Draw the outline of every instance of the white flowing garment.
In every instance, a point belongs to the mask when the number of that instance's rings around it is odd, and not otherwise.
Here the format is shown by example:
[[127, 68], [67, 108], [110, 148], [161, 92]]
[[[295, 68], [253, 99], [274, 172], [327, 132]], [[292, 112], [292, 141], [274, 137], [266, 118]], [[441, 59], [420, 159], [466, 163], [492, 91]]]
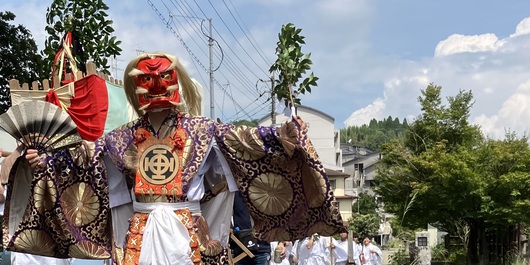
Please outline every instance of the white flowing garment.
[[372, 265], [381, 265], [382, 263], [382, 251], [376, 246], [370, 243], [368, 246], [364, 245], [362, 251], [363, 251], [366, 262], [365, 264]]
[[[149, 206], [156, 206], [150, 212], [144, 230], [142, 245], [151, 247], [142, 247], [140, 252], [139, 263], [141, 265], [161, 264], [168, 265], [194, 265], [189, 256], [191, 250], [189, 243], [190, 239], [188, 231], [184, 224], [178, 218], [174, 211], [176, 207], [182, 209], [177, 203], [151, 204], [141, 203], [138, 205], [135, 201], [134, 205], [135, 211], [142, 212], [149, 210]], [[146, 209], [140, 209], [139, 205], [144, 206]]]
[[343, 265], [347, 263], [348, 259], [348, 240], [344, 241], [332, 239], [333, 243], [335, 247], [333, 250], [334, 252], [334, 256], [335, 264], [338, 265]]
[[331, 257], [329, 249], [330, 239], [329, 237], [320, 236], [318, 240], [315, 240], [313, 245], [309, 250], [307, 247], [307, 243], [309, 242], [309, 238], [306, 238], [300, 241], [297, 241], [297, 244], [293, 247], [295, 247], [297, 251], [298, 265], [315, 265], [330, 264], [330, 257]]

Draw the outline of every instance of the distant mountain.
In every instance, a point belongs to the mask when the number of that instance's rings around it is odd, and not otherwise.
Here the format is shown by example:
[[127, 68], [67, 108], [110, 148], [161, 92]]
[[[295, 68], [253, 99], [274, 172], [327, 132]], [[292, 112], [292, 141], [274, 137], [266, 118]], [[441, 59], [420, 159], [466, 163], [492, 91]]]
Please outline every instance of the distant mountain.
[[341, 139], [341, 143], [348, 143], [352, 145], [368, 147], [369, 149], [379, 150], [381, 145], [390, 141], [396, 138], [400, 138], [405, 136], [405, 133], [408, 127], [408, 123], [406, 119], [401, 122], [397, 117], [393, 118], [390, 116], [386, 119], [379, 121], [372, 119], [368, 125], [356, 126], [352, 126], [340, 130]]

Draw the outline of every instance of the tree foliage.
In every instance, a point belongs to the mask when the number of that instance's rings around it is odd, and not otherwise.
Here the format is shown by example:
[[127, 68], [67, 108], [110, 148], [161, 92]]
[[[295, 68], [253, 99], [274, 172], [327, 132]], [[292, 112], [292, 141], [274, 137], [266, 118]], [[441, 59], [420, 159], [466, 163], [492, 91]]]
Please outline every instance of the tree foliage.
[[408, 125], [408, 124], [405, 118], [402, 124], [397, 117], [393, 119], [390, 115], [389, 117], [378, 122], [376, 119], [372, 119], [368, 125], [356, 126], [352, 126], [340, 130], [341, 140], [342, 143], [349, 143], [355, 146], [361, 146], [376, 150], [380, 150], [381, 145], [397, 138], [404, 138]]
[[471, 91], [461, 91], [455, 96], [451, 96], [447, 98], [449, 107], [442, 104], [441, 91], [441, 86], [437, 86], [430, 84], [427, 89], [422, 91], [422, 95], [417, 99], [422, 107], [422, 113], [407, 132], [406, 139], [407, 148], [418, 154], [437, 144], [442, 140], [446, 141], [446, 148], [450, 151], [460, 147], [472, 147], [478, 144], [482, 139], [479, 127], [475, 125], [470, 125], [468, 121], [470, 111], [473, 105], [473, 96]]
[[409, 126], [405, 138], [395, 140], [382, 146], [382, 162], [378, 169], [376, 192], [381, 196], [385, 204], [385, 210], [402, 217], [403, 226], [411, 228], [425, 227], [429, 223], [457, 235], [457, 227], [467, 226], [470, 230], [467, 249], [471, 264], [492, 259], [501, 258], [512, 246], [508, 246], [500, 252], [488, 253], [488, 242], [507, 242], [514, 226], [519, 223], [529, 223], [530, 217], [527, 213], [530, 202], [530, 195], [527, 191], [530, 186], [530, 151], [526, 137], [518, 138], [513, 134], [507, 134], [504, 140], [484, 139], [478, 126], [472, 125], [468, 122], [470, 110], [473, 104], [472, 92], [461, 91], [455, 96], [447, 98], [448, 105], [443, 104], [441, 96], [441, 87], [430, 84], [418, 99], [422, 107], [422, 114]]
[[352, 212], [356, 212], [363, 215], [368, 214], [376, 214], [377, 212], [378, 206], [375, 197], [370, 195], [366, 192], [363, 192], [359, 194], [358, 198], [355, 202], [352, 207]]
[[355, 202], [352, 207], [353, 216], [349, 221], [349, 228], [357, 235], [361, 237], [364, 236], [373, 236], [377, 234], [379, 227], [380, 221], [380, 217], [377, 211], [378, 207], [375, 197], [365, 192], [360, 193], [358, 198]]
[[530, 184], [530, 150], [527, 137], [517, 138], [514, 133], [507, 133], [504, 140], [490, 140], [476, 149], [476, 158], [477, 166], [475, 169], [482, 178], [480, 185], [480, 190], [482, 198], [480, 217], [485, 219], [488, 224], [495, 225], [501, 225], [523, 223], [530, 224], [530, 217], [527, 210], [530, 209], [530, 196], [529, 192]]
[[108, 74], [110, 66], [107, 58], [113, 56], [119, 55], [121, 51], [120, 45], [121, 41], [117, 40], [112, 34], [114, 30], [112, 26], [112, 20], [107, 19], [108, 15], [105, 11], [109, 9], [107, 5], [101, 0], [96, 1], [86, 0], [54, 0], [47, 10], [46, 19], [47, 22], [46, 31], [49, 35], [45, 42], [45, 47], [44, 52], [47, 58], [48, 69], [51, 69], [54, 57], [61, 43], [62, 38], [65, 33], [70, 31], [76, 34], [84, 51], [79, 51], [74, 57], [77, 64], [81, 66], [88, 60], [92, 60], [98, 69]]
[[302, 30], [295, 27], [291, 22], [283, 26], [278, 36], [279, 40], [277, 43], [277, 59], [274, 64], [270, 67], [269, 72], [273, 73], [279, 71], [279, 82], [273, 87], [273, 93], [279, 101], [284, 100], [286, 106], [290, 105], [289, 101], [294, 104], [300, 104], [300, 99], [296, 96], [311, 91], [311, 86], [317, 86], [318, 77], [314, 76], [312, 72], [297, 86], [297, 84], [306, 72], [311, 69], [312, 62], [310, 58], [311, 53], [307, 54], [302, 53], [302, 44], [305, 44], [305, 37], [299, 34]]
[[[470, 192], [476, 188], [476, 173], [468, 166], [474, 162], [470, 152], [471, 142], [477, 142], [482, 138], [478, 127], [469, 125], [467, 120], [472, 98], [471, 92], [461, 92], [456, 96], [449, 99], [449, 107], [443, 106], [441, 96], [441, 87], [430, 84], [418, 99], [422, 107], [422, 114], [410, 125], [405, 138], [400, 140], [396, 140], [383, 146], [382, 154], [382, 165], [379, 169], [377, 180], [380, 184], [377, 191], [383, 198], [387, 210], [396, 213], [400, 216], [404, 216], [405, 210], [410, 209], [404, 222], [414, 226], [421, 226], [441, 220], [451, 220], [472, 212], [479, 205], [473, 204], [477, 199], [475, 193]], [[415, 196], [415, 205], [405, 205]], [[464, 117], [458, 117], [450, 113], [461, 113]], [[467, 132], [466, 138], [459, 132]], [[470, 138], [469, 143], [462, 140]]]
[[250, 127], [254, 127], [258, 125], [258, 120], [256, 119], [252, 120], [238, 120], [231, 123], [234, 125], [238, 125], [236, 126], [245, 125]]
[[43, 75], [43, 60], [38, 51], [37, 46], [29, 30], [22, 25], [14, 25], [10, 23], [17, 17], [11, 11], [0, 12], [0, 102], [0, 113], [4, 113], [9, 108], [11, 104], [8, 81], [12, 79], [17, 79], [22, 83], [30, 83], [33, 81], [40, 80]]
[[362, 214], [354, 213], [351, 219], [349, 219], [349, 227], [354, 233], [360, 237], [369, 236], [373, 236], [377, 235], [379, 227], [380, 221], [380, 217], [376, 214]]

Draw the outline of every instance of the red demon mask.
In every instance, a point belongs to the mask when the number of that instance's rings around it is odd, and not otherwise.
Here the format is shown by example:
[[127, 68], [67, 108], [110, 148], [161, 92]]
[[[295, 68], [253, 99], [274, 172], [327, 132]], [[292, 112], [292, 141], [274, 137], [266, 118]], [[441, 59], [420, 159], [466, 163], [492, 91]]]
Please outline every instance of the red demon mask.
[[172, 64], [170, 60], [164, 57], [142, 59], [137, 65], [137, 69], [144, 73], [135, 76], [136, 92], [138, 94], [140, 109], [143, 110], [148, 110], [169, 108], [173, 108], [175, 104], [180, 103], [180, 95], [178, 89], [178, 78], [176, 70], [174, 68], [168, 69]]

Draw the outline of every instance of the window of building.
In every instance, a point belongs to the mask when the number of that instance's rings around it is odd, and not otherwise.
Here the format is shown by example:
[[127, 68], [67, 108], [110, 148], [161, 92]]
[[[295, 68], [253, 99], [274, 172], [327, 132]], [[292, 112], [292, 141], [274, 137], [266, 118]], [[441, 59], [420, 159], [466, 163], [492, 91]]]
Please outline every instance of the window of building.
[[331, 190], [332, 189], [336, 189], [336, 180], [329, 180]]
[[372, 185], [372, 181], [370, 180], [365, 180], [364, 185], [366, 187], [371, 187]]
[[417, 241], [418, 246], [427, 246], [427, 237], [419, 237], [418, 236]]
[[354, 170], [359, 172], [360, 174], [364, 174], [364, 164], [362, 163], [358, 163], [360, 164], [354, 164]]

